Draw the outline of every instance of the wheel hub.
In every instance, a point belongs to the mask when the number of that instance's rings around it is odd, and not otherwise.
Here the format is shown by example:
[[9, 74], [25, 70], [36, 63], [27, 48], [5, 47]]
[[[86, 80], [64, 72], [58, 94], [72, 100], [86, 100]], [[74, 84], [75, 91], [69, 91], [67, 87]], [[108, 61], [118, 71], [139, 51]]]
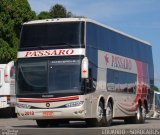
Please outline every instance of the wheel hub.
[[112, 111], [110, 107], [107, 107], [106, 114], [106, 116], [107, 120], [111, 120], [112, 116]]
[[102, 109], [99, 105], [98, 110], [98, 118], [99, 122], [103, 117], [104, 113], [103, 111], [103, 107]]

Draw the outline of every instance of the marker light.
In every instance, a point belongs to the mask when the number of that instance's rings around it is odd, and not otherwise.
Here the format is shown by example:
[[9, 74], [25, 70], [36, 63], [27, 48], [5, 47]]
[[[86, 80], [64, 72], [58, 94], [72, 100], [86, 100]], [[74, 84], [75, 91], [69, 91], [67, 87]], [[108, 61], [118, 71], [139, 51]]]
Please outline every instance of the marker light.
[[81, 78], [88, 78], [88, 61], [87, 57], [84, 57], [82, 61], [81, 70]]
[[5, 68], [4, 73], [4, 79], [6, 83], [9, 83], [10, 81], [10, 73], [11, 69], [14, 65], [14, 61], [12, 61], [8, 63]]

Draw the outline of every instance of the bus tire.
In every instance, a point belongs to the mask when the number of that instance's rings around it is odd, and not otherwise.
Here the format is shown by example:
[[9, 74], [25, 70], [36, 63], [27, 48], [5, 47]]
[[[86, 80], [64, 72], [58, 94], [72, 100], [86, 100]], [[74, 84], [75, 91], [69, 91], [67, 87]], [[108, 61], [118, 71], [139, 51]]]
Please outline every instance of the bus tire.
[[40, 127], [47, 127], [49, 125], [48, 120], [36, 120], [36, 122], [39, 128]]
[[133, 119], [133, 123], [138, 124], [140, 124], [145, 123], [146, 115], [146, 111], [145, 107], [144, 107], [141, 105], [139, 105], [136, 115]]
[[99, 102], [98, 109], [97, 115], [98, 113], [98, 118], [87, 119], [86, 122], [89, 127], [102, 127], [107, 125], [106, 122], [106, 118], [104, 106], [102, 102]]
[[112, 122], [113, 114], [113, 109], [111, 103], [112, 102], [108, 102], [106, 110], [106, 126], [110, 126]]

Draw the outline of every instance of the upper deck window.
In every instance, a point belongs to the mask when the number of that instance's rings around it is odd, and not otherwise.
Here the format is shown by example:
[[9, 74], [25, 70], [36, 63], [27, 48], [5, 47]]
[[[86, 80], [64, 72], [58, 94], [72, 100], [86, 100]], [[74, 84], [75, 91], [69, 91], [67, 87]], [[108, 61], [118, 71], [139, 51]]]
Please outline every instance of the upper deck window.
[[84, 45], [84, 23], [82, 22], [61, 22], [57, 23], [53, 22], [55, 23], [48, 23], [32, 24], [28, 24], [23, 26], [21, 34], [20, 49], [22, 50], [29, 49], [34, 48], [32, 49], [53, 48], [69, 48], [80, 47]]

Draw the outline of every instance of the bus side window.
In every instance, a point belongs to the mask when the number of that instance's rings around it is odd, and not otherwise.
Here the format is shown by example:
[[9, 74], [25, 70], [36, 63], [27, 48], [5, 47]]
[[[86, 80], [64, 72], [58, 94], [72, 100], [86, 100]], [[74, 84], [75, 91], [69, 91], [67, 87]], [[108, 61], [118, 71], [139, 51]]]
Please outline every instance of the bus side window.
[[15, 66], [12, 66], [10, 72], [10, 77], [11, 79], [15, 79]]

